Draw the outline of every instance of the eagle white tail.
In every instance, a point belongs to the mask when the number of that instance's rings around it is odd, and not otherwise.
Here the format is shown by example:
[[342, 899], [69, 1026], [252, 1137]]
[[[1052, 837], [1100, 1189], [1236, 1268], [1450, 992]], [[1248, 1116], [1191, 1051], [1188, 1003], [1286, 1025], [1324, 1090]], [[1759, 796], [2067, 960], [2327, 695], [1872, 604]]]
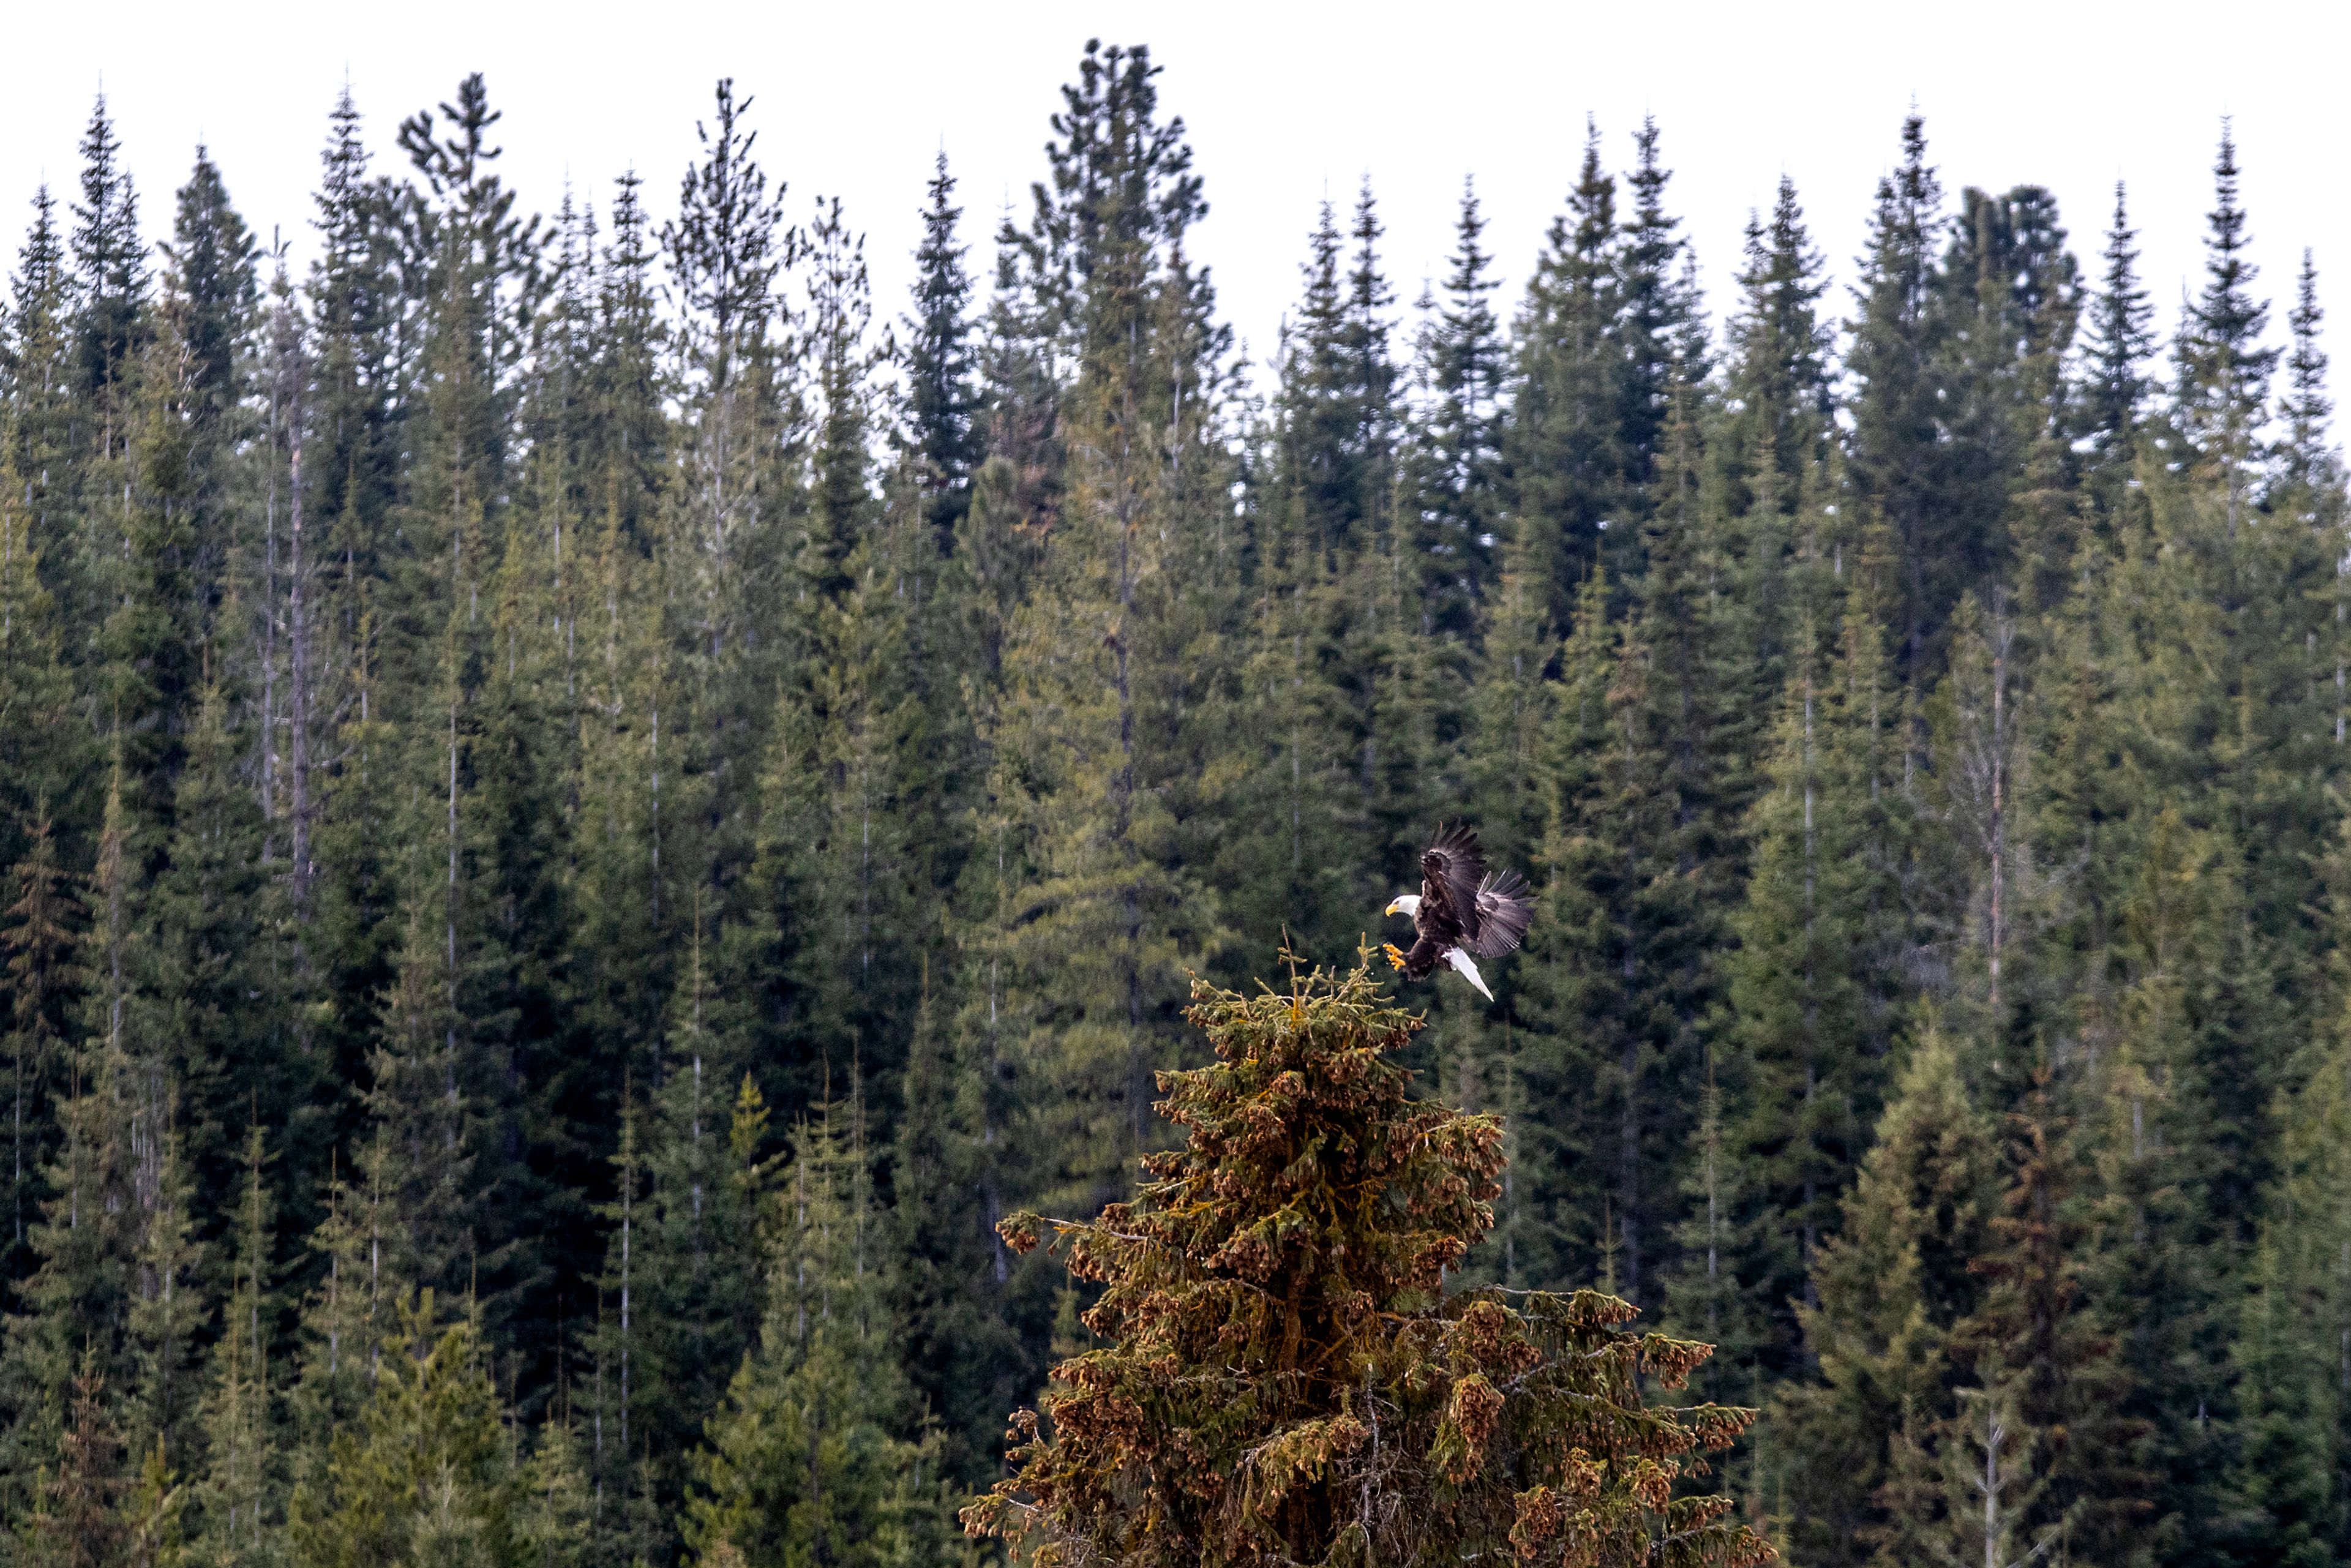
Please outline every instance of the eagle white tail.
[[1471, 985], [1490, 1002], [1494, 999], [1487, 987], [1476, 965], [1469, 956], [1458, 947], [1447, 948], [1444, 956], [1447, 962], [1456, 970], [1467, 978]]

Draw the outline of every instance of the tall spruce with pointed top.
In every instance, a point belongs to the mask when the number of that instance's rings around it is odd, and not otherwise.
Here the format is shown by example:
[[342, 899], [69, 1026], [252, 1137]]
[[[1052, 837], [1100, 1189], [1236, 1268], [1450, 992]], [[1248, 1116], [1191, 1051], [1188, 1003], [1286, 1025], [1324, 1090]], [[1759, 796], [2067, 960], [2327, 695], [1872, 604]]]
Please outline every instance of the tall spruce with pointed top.
[[927, 188], [929, 202], [924, 212], [924, 238], [915, 254], [917, 271], [911, 314], [905, 318], [906, 442], [915, 460], [924, 511], [935, 531], [941, 553], [952, 552], [956, 536], [971, 501], [971, 483], [985, 450], [976, 418], [980, 409], [971, 314], [972, 283], [964, 260], [969, 248], [957, 238], [962, 209], [954, 204], [955, 181], [943, 151]]
[[2279, 350], [2262, 344], [2269, 319], [2269, 304], [2252, 294], [2259, 269], [2246, 257], [2251, 239], [2240, 197], [2240, 172], [2232, 129], [2225, 120], [2214, 168], [2215, 205], [2208, 216], [2205, 287], [2187, 310], [2175, 343], [2177, 379], [2175, 415], [2193, 468], [2222, 490], [2228, 526], [2232, 532], [2250, 497], [2251, 470], [2260, 455], [2270, 381], [2278, 362]]
[[1949, 524], [1935, 506], [1942, 455], [1938, 435], [1936, 365], [1947, 325], [1934, 307], [1934, 239], [1941, 225], [1939, 181], [1927, 161], [1922, 120], [1912, 114], [1902, 127], [1902, 164], [1878, 186], [1846, 371], [1854, 386], [1848, 465], [1857, 502], [1884, 518], [1896, 542], [1901, 564], [1900, 658], [1906, 671], [1920, 663], [1928, 636], [1958, 588], [1942, 580], [1956, 555], [1943, 549]]
[[1416, 566], [1416, 581], [1426, 631], [1465, 640], [1474, 634], [1479, 605], [1492, 590], [1501, 513], [1502, 399], [1509, 346], [1489, 298], [1498, 286], [1482, 238], [1487, 224], [1472, 187], [1466, 183], [1456, 225], [1456, 246], [1441, 298], [1424, 297], [1416, 374], [1422, 405], [1413, 424], [1406, 465], [1415, 506], [1406, 522]]
[[1604, 538], [1611, 516], [1624, 498], [1619, 402], [1625, 379], [1620, 356], [1622, 291], [1615, 182], [1601, 166], [1596, 129], [1589, 129], [1578, 182], [1548, 232], [1518, 324], [1519, 348], [1515, 394], [1503, 445], [1518, 517], [1514, 554], [1547, 632], [1565, 628], [1577, 586], [1603, 559], [1621, 581], [1625, 563]]
[[1186, 1568], [1244, 1563], [1340, 1563], [1464, 1561], [1490, 1552], [1541, 1564], [1754, 1564], [1775, 1555], [1719, 1499], [1672, 1495], [1747, 1426], [1749, 1411], [1645, 1405], [1642, 1379], [1677, 1388], [1710, 1347], [1625, 1330], [1634, 1309], [1604, 1294], [1447, 1291], [1444, 1274], [1489, 1230], [1503, 1159], [1501, 1122], [1411, 1096], [1411, 1074], [1395, 1061], [1420, 1023], [1391, 1004], [1362, 962], [1351, 971], [1293, 973], [1290, 988], [1246, 996], [1196, 982], [1189, 1019], [1214, 1044], [1214, 1065], [1160, 1075], [1164, 1114], [1188, 1133], [1185, 1148], [1146, 1156], [1141, 1191], [1089, 1222], [1013, 1216], [1003, 1233], [1024, 1251], [1051, 1232], [1074, 1274], [1102, 1288], [1082, 1320], [1101, 1343], [1061, 1363], [1044, 1403], [1050, 1436], [1031, 1410], [1014, 1416], [1013, 1474], [963, 1511], [967, 1533], [1007, 1537], [1040, 1565], [1094, 1562]]
[[2116, 182], [2115, 209], [2101, 257], [2104, 264], [2100, 283], [2091, 298], [2085, 334], [2087, 362], [2083, 391], [2083, 413], [2095, 448], [2093, 495], [2110, 511], [2136, 455], [2149, 382], [2143, 368], [2155, 345], [2151, 326], [2153, 308], [2139, 279], [2137, 233], [2129, 225], [2124, 184]]

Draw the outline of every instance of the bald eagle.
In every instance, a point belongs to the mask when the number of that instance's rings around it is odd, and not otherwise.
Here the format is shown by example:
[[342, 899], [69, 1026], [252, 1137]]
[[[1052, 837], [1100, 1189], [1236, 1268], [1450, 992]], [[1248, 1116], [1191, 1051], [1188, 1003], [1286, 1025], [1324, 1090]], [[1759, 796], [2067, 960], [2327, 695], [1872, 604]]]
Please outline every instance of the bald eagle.
[[1420, 894], [1400, 894], [1386, 906], [1385, 915], [1405, 915], [1413, 920], [1417, 937], [1408, 954], [1384, 943], [1386, 956], [1409, 980], [1426, 978], [1440, 962], [1453, 967], [1490, 1001], [1492, 998], [1472, 956], [1496, 957], [1518, 948], [1532, 915], [1526, 881], [1512, 871], [1488, 873], [1475, 831], [1460, 826], [1444, 829], [1420, 859], [1424, 875]]

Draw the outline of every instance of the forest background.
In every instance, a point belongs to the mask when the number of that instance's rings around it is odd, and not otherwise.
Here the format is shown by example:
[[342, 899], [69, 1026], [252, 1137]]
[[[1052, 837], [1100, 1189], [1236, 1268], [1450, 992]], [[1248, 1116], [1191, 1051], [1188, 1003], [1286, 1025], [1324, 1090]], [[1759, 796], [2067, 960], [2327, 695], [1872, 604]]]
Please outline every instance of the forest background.
[[632, 174], [533, 216], [496, 157], [506, 131], [481, 77], [405, 121], [331, 113], [301, 264], [264, 246], [204, 152], [166, 203], [142, 202], [101, 99], [69, 186], [40, 193], [9, 279], [0, 450], [0, 824], [9, 1105], [0, 1506], [24, 1561], [901, 1562], [957, 1554], [953, 1504], [998, 1473], [1003, 1417], [1083, 1333], [1066, 1275], [993, 1234], [1013, 1207], [1090, 1215], [1162, 1144], [1152, 1073], [1201, 1055], [1179, 1019], [1190, 971], [1246, 983], [1289, 937], [1323, 959], [1352, 954], [1439, 817], [1468, 817], [1541, 896], [1528, 951], [1499, 967], [1495, 1007], [1440, 985], [1413, 1064], [1451, 1103], [1508, 1117], [1510, 1174], [1466, 1278], [1519, 1288], [1600, 1284], [1719, 1352], [1700, 1391], [1765, 1413], [1717, 1482], [1803, 1563], [2044, 1552], [2089, 1563], [2329, 1562], [2351, 1544], [2351, 1063], [2342, 950], [2351, 601], [2316, 270], [2262, 279], [2224, 126], [2194, 297], [2158, 323], [2122, 189], [2074, 242], [2045, 188], [1945, 189], [1917, 117], [1892, 127], [1853, 291], [1834, 293], [1793, 182], [1748, 222], [1729, 309], [1705, 309], [1656, 124], [1591, 132], [1522, 290], [1503, 294], [1473, 186], [1444, 277], [1400, 300], [1371, 183], [1309, 225], [1272, 375], [1249, 377], [1191, 243], [1208, 195], [1146, 55], [1091, 46], [1070, 73], [1031, 197], [990, 232], [936, 162], [908, 298], [877, 300], [853, 214], [790, 194], [747, 95], [722, 82], [673, 208]]

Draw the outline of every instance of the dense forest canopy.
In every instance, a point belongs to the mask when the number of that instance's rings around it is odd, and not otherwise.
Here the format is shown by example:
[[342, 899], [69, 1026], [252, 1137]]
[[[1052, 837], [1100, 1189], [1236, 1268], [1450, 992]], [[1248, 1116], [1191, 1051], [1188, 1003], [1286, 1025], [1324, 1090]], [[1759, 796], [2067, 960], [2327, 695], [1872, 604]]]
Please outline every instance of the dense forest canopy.
[[1468, 1289], [1610, 1291], [1667, 1333], [1716, 1344], [1695, 1395], [1762, 1414], [1705, 1479], [1797, 1563], [2320, 1563], [2351, 1549], [2351, 583], [2316, 277], [2259, 278], [2225, 125], [2197, 292], [2168, 322], [2141, 287], [2129, 207], [2064, 215], [2042, 187], [1947, 191], [1914, 116], [1870, 201], [1858, 287], [1833, 292], [1793, 184], [1749, 223], [1734, 309], [1708, 320], [1677, 214], [1664, 129], [1590, 137], [1521, 296], [1501, 293], [1473, 185], [1447, 275], [1408, 303], [1385, 275], [1374, 185], [1311, 224], [1273, 376], [1248, 379], [1190, 241], [1210, 202], [1146, 50], [1088, 46], [1053, 114], [1032, 199], [977, 235], [944, 155], [929, 175], [913, 297], [873, 298], [856, 214], [802, 196], [736, 86], [721, 82], [672, 204], [631, 174], [542, 215], [499, 175], [500, 119], [481, 77], [388, 130], [344, 95], [322, 141], [307, 266], [264, 247], [204, 151], [168, 203], [141, 202], [101, 99], [71, 189], [39, 192], [8, 283], [0, 394], [0, 998], [7, 1071], [0, 1502], [11, 1562], [857, 1565], [961, 1557], [955, 1509], [1003, 1473], [1005, 1418], [1077, 1347], [1091, 1287], [995, 1229], [1016, 1210], [1092, 1217], [1172, 1144], [1155, 1075], [1205, 1059], [1183, 1016], [1194, 976], [1246, 987], [1283, 942], [1323, 963], [1357, 951], [1440, 818], [1469, 821], [1539, 895], [1527, 950], [1488, 967], [1494, 1006], [1441, 973], [1404, 1059], [1452, 1107], [1502, 1118], [1490, 1232], [1454, 1269]]

